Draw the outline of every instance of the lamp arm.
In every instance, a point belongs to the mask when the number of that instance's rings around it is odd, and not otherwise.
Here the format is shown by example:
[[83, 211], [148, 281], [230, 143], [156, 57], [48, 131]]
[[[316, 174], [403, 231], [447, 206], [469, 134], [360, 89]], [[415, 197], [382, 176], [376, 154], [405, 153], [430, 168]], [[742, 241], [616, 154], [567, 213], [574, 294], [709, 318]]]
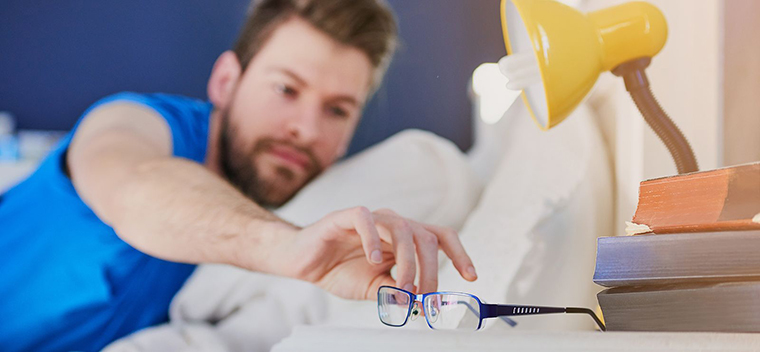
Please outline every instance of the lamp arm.
[[623, 77], [628, 91], [645, 120], [666, 146], [674, 159], [679, 174], [694, 172], [698, 171], [697, 161], [689, 143], [683, 134], [658, 103], [652, 92], [644, 70], [651, 63], [651, 58], [645, 57], [625, 62], [611, 71], [614, 75]]

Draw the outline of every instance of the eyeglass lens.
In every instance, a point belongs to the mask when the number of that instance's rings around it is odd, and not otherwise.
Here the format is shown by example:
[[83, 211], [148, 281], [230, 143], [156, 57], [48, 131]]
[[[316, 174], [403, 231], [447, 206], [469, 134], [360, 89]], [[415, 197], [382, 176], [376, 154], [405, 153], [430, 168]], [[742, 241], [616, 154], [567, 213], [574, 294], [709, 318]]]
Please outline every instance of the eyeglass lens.
[[423, 303], [426, 316], [431, 328], [439, 330], [477, 330], [480, 323], [480, 304], [476, 299], [468, 295], [450, 293], [452, 294], [433, 294], [426, 296]]
[[405, 324], [410, 312], [412, 298], [410, 294], [400, 290], [388, 287], [382, 287], [378, 293], [378, 311], [380, 319], [383, 323], [392, 326], [401, 326]]

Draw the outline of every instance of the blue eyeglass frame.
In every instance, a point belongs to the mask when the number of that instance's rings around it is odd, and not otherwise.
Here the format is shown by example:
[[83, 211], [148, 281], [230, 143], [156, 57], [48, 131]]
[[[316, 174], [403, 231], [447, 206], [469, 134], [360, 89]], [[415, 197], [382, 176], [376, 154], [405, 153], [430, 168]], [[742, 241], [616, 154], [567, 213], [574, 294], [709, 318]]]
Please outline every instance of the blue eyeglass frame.
[[[384, 288], [392, 289], [403, 292], [409, 296], [410, 298], [406, 316], [403, 323], [396, 325], [386, 323], [383, 319], [380, 319], [383, 324], [393, 327], [400, 327], [405, 325], [408, 321], [412, 313], [413, 307], [415, 302], [420, 302], [424, 311], [424, 300], [427, 296], [434, 295], [446, 294], [466, 296], [473, 298], [479, 305], [479, 320], [477, 330], [478, 330], [482, 327], [483, 315], [483, 307], [485, 306], [478, 297], [468, 293], [460, 292], [447, 291], [424, 293], [426, 294], [415, 294], [405, 290], [391, 286], [381, 286], [378, 290], [378, 314], [380, 314], [379, 310], [380, 308], [380, 291]], [[436, 330], [430, 323], [428, 316], [425, 313], [425, 321], [431, 329]], [[514, 327], [517, 323], [510, 319], [506, 318], [508, 324]], [[472, 312], [474, 308], [468, 305], [470, 304], [465, 303]]]
[[[587, 308], [569, 307], [556, 307], [536, 306], [514, 305], [488, 304], [484, 303], [476, 296], [465, 292], [447, 291], [433, 292], [422, 294], [417, 294], [392, 286], [381, 286], [378, 290], [378, 315], [380, 315], [380, 292], [384, 288], [400, 291], [406, 293], [410, 298], [406, 316], [403, 323], [398, 325], [388, 324], [380, 318], [381, 322], [385, 325], [393, 327], [402, 327], [407, 323], [412, 312], [413, 308], [415, 302], [419, 302], [424, 311], [424, 301], [427, 296], [446, 294], [472, 297], [479, 305], [479, 321], [476, 330], [480, 330], [483, 326], [483, 319], [499, 317], [512, 327], [516, 326], [517, 322], [506, 317], [509, 316], [532, 315], [564, 313], [571, 314], [588, 314], [595, 322], [601, 331], [607, 331], [604, 324], [593, 311]], [[425, 313], [425, 321], [431, 329], [436, 330], [430, 323], [428, 316]], [[465, 303], [471, 311], [474, 309]]]

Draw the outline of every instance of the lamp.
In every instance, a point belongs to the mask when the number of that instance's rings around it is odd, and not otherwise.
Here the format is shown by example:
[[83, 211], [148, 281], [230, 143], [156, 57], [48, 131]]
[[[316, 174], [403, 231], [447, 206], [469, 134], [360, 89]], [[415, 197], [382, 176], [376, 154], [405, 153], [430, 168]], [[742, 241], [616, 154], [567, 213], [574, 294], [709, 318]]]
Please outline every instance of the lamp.
[[501, 7], [502, 28], [508, 55], [500, 63], [501, 69], [509, 79], [508, 88], [522, 91], [522, 97], [532, 116], [541, 129], [548, 130], [566, 118], [588, 94], [602, 72], [610, 71], [617, 76], [623, 77], [627, 89], [646, 121], [664, 143], [673, 157], [679, 173], [693, 172], [698, 170], [693, 151], [682, 133], [658, 104], [651, 91], [645, 71], [654, 56], [659, 53], [665, 43], [667, 35], [667, 25], [663, 15], [656, 7], [645, 2], [631, 2], [585, 14], [571, 7], [552, 0], [502, 0]]

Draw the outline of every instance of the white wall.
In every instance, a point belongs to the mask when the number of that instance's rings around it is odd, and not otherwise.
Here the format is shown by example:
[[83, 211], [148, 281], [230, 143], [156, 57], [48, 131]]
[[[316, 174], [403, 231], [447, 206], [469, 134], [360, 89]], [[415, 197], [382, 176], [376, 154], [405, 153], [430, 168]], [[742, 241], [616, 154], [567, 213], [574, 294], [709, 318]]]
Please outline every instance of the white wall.
[[724, 162], [726, 166], [760, 161], [760, 112], [760, 47], [757, 36], [760, 31], [760, 1], [756, 0], [731, 0], [724, 3], [724, 60], [723, 65], [724, 85], [723, 89], [724, 103]]

